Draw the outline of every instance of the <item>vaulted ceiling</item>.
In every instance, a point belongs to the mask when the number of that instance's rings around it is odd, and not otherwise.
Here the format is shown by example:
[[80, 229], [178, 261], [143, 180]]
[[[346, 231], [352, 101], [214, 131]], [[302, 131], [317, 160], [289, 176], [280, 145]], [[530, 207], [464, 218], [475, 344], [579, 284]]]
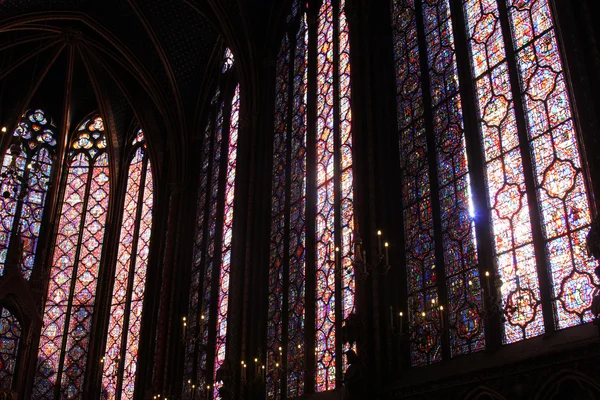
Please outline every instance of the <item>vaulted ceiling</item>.
[[43, 107], [63, 130], [68, 131], [93, 110], [99, 110], [104, 117], [115, 148], [119, 149], [134, 120], [138, 119], [155, 148], [175, 147], [184, 150], [196, 130], [197, 118], [218, 74], [222, 50], [225, 45], [232, 47], [238, 63], [254, 68], [269, 51], [270, 38], [277, 29], [281, 15], [289, 1], [260, 0], [0, 0], [0, 125], [13, 127], [17, 117], [28, 108]]

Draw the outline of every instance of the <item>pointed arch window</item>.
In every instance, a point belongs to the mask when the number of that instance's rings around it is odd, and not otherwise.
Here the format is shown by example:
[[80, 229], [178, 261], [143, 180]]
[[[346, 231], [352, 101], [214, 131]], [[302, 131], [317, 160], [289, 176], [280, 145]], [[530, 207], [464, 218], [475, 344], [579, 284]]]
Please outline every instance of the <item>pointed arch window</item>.
[[197, 205], [196, 226], [188, 316], [185, 322], [187, 329], [186, 338], [185, 377], [184, 397], [191, 398], [193, 392], [192, 385], [199, 388], [194, 392], [199, 393], [209, 386], [210, 396], [218, 398], [219, 383], [216, 382], [217, 372], [224, 362], [226, 355], [229, 303], [229, 286], [232, 250], [235, 192], [235, 183], [237, 167], [237, 147], [239, 124], [240, 100], [240, 85], [231, 85], [235, 68], [233, 54], [226, 48], [223, 59], [221, 80], [211, 102], [209, 119], [202, 137], [201, 152], [200, 180]]
[[33, 391], [33, 399], [74, 398], [81, 397], [87, 363], [93, 315], [95, 310], [96, 291], [102, 258], [104, 237], [110, 191], [108, 152], [102, 117], [95, 116], [79, 126], [70, 144], [63, 183], [64, 192], [49, 278]]
[[[342, 346], [339, 330], [340, 322], [354, 312], [354, 296], [355, 280], [351, 263], [350, 237], [353, 233], [353, 177], [349, 30], [345, 12], [345, 1], [325, 0], [315, 14], [317, 22], [313, 30], [307, 23], [308, 11], [301, 2], [295, 1], [287, 21], [288, 26], [279, 51], [277, 66], [275, 124], [273, 155], [272, 196], [272, 212], [267, 330], [267, 365], [284, 364], [268, 374], [269, 398], [297, 397], [315, 390], [319, 392], [333, 389], [342, 372]], [[314, 348], [316, 372], [314, 388], [305, 388], [306, 347]], [[306, 298], [306, 274], [315, 274], [315, 299]], [[315, 332], [306, 331], [308, 307], [315, 316]], [[310, 54], [316, 59], [315, 82], [309, 82]], [[309, 193], [307, 174], [314, 170], [316, 177], [313, 193]], [[336, 272], [334, 247], [340, 248], [341, 271]], [[310, 246], [316, 249], [316, 260], [307, 260], [305, 249]], [[307, 208], [317, 209], [312, 221], [307, 220]], [[308, 124], [310, 110], [314, 110], [316, 118], [314, 126]], [[317, 99], [313, 105], [308, 102], [310, 87]], [[311, 37], [315, 38], [316, 46], [311, 47]], [[307, 230], [307, 226], [314, 226], [313, 232]], [[309, 149], [315, 149], [314, 157]]]
[[137, 365], [143, 303], [146, 284], [146, 276], [152, 226], [152, 215], [154, 198], [152, 169], [143, 132], [140, 128], [132, 143], [133, 149], [129, 165], [115, 275], [111, 305], [106, 349], [102, 360], [103, 370], [102, 389], [110, 398], [121, 399], [133, 399]]
[[[500, 298], [504, 318], [502, 340], [506, 344], [537, 336], [545, 332], [591, 321], [590, 307], [593, 289], [599, 285], [593, 273], [596, 264], [585, 255], [583, 246], [591, 221], [589, 202], [565, 75], [548, 0], [393, 0], [391, 9], [396, 67], [398, 118], [403, 185], [403, 199], [409, 313], [411, 317], [411, 361], [416, 367], [485, 348], [482, 294]], [[466, 130], [463, 115], [473, 115], [473, 133]], [[480, 252], [480, 248], [492, 249], [492, 256]], [[463, 96], [473, 96], [472, 100], [463, 103]], [[473, 197], [474, 187], [483, 188]], [[486, 230], [492, 235], [475, 235]], [[499, 289], [492, 282], [496, 278]]]
[[22, 117], [14, 131], [10, 146], [5, 153], [0, 174], [0, 215], [1, 219], [0, 228], [0, 275], [4, 274], [4, 268], [7, 254], [13, 235], [20, 235], [23, 242], [23, 261], [21, 267], [23, 277], [28, 280], [33, 272], [39, 237], [46, 201], [46, 197], [52, 177], [53, 165], [56, 153], [56, 128], [52, 120], [42, 109], [27, 111]]

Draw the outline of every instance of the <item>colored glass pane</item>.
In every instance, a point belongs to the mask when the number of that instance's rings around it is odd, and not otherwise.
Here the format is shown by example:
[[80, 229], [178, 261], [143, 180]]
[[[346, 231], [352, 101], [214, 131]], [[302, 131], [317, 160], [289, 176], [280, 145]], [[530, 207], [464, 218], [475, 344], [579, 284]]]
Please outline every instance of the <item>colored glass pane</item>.
[[[267, 345], [268, 365], [276, 365], [282, 361], [280, 355], [283, 343], [283, 310], [285, 306], [284, 273], [286, 266], [286, 223], [287, 171], [288, 137], [289, 89], [288, 85], [291, 59], [291, 47], [286, 33], [279, 51], [277, 67], [275, 110], [275, 127], [273, 149], [273, 166], [271, 204], [271, 234], [269, 270], [269, 290], [267, 324]], [[275, 368], [268, 376], [268, 382], [267, 389], [269, 398], [276, 399], [281, 398], [280, 388], [281, 376], [281, 368]]]
[[[33, 399], [52, 399], [57, 396], [71, 398], [80, 397], [82, 393], [88, 353], [96, 291], [109, 198], [109, 179], [108, 156], [105, 151], [106, 143], [101, 120], [98, 116], [78, 131], [69, 154], [65, 191], [50, 272], [48, 291], [43, 317], [43, 324], [38, 353], [38, 361], [33, 391]], [[80, 146], [84, 142], [91, 142], [92, 146]]]
[[[225, 178], [225, 197], [221, 255], [222, 259], [220, 271], [219, 287], [217, 309], [217, 323], [216, 340], [215, 363], [214, 369], [215, 373], [222, 365], [225, 360], [226, 354], [226, 346], [228, 319], [232, 244], [235, 191], [235, 181], [237, 169], [237, 147], [239, 123], [240, 99], [240, 88], [237, 84], [232, 100], [227, 151], [227, 166]], [[219, 385], [215, 383], [215, 391], [218, 390]]]
[[0, 389], [9, 390], [13, 388], [13, 381], [15, 376], [15, 372], [20, 341], [22, 332], [20, 322], [11, 312], [4, 308], [0, 308]]
[[319, 12], [317, 34], [318, 49], [317, 60], [317, 196], [316, 241], [317, 262], [316, 269], [316, 337], [315, 348], [317, 364], [316, 377], [316, 391], [335, 389], [335, 331], [336, 311], [335, 302], [336, 292], [335, 288], [334, 245], [335, 217], [334, 144], [334, 86], [332, 85], [334, 73], [334, 47], [333, 43], [334, 29], [334, 12], [331, 0], [324, 0]]
[[[208, 314], [202, 314], [201, 293], [203, 293], [203, 279], [202, 275], [205, 256], [204, 250], [205, 246], [207, 213], [207, 201], [209, 197], [208, 192], [210, 174], [212, 125], [210, 120], [205, 129], [202, 140], [200, 180], [198, 190], [198, 199], [196, 207], [195, 236], [193, 252], [193, 260], [191, 276], [189, 310], [188, 315], [188, 326], [186, 342], [186, 355], [184, 367], [184, 381], [191, 383], [195, 386], [200, 380], [200, 372], [198, 368], [202, 352], [198, 353], [198, 343], [204, 328], [204, 317]], [[192, 389], [189, 384], [184, 393], [187, 399], [191, 394]], [[209, 277], [205, 277], [204, 286], [211, 281], [205, 282]]]
[[141, 318], [152, 222], [153, 187], [151, 166], [146, 154], [143, 133], [140, 131], [132, 144], [139, 145], [130, 163], [118, 252], [110, 315], [106, 349], [103, 361], [103, 392], [110, 398], [133, 399]]
[[[201, 320], [200, 328], [201, 342], [204, 347], [208, 347], [209, 333], [209, 324], [211, 317], [210, 311], [213, 303], [213, 285], [219, 283], [214, 280], [214, 270], [218, 267], [218, 263], [216, 259], [216, 248], [217, 220], [219, 189], [219, 185], [221, 152], [223, 139], [223, 112], [224, 104], [221, 103], [217, 113], [213, 143], [213, 147], [211, 159], [212, 165], [209, 194], [208, 219], [208, 228], [205, 269], [204, 271], [203, 292], [201, 315], [205, 316], [205, 324]], [[212, 377], [208, 376], [208, 362], [206, 352], [202, 352], [200, 359], [199, 373], [201, 378], [200, 387], [204, 387], [212, 381]]]
[[225, 49], [223, 65], [222, 69], [222, 73], [226, 72], [232, 68], [234, 63], [234, 57], [232, 52], [229, 47]]
[[400, 133], [400, 151], [403, 185], [402, 192], [405, 239], [407, 280], [408, 284], [408, 311], [410, 324], [411, 350], [411, 364], [417, 366], [424, 365], [441, 360], [441, 330], [438, 305], [437, 282], [437, 272], [435, 268], [435, 250], [429, 168], [429, 155], [423, 118], [424, 110], [417, 31], [416, 11], [414, 1], [410, 0], [405, 2], [394, 1], [392, 5], [392, 22], [394, 37], [397, 88], [398, 122]]
[[441, 216], [443, 258], [446, 280], [451, 357], [484, 349], [485, 345], [483, 328], [481, 287], [479, 274], [475, 233], [474, 216], [464, 133], [461, 97], [458, 91], [459, 85], [449, 0], [423, 0], [424, 25], [433, 119], [433, 124]]
[[[317, 260], [316, 271], [316, 337], [315, 348], [317, 365], [316, 378], [316, 391], [334, 390], [336, 377], [336, 318], [342, 319], [354, 311], [354, 298], [355, 284], [352, 266], [350, 237], [354, 231], [352, 149], [352, 126], [350, 102], [351, 95], [349, 54], [350, 50], [349, 38], [344, 1], [334, 2], [330, 0], [323, 2], [319, 11], [317, 33], [317, 139], [316, 148], [317, 184], [316, 245]], [[341, 292], [336, 292], [335, 242], [340, 244], [340, 264]], [[336, 296], [341, 296], [341, 315], [336, 310]], [[340, 148], [336, 148], [336, 136], [338, 136]], [[339, 205], [340, 215], [336, 215], [336, 205]], [[341, 229], [336, 234], [336, 220]], [[338, 48], [334, 38], [339, 37]], [[336, 158], [340, 162], [336, 168]], [[333, 84], [337, 79], [338, 85]], [[339, 126], [335, 125], [339, 119]], [[340, 194], [337, 199], [336, 192]]]
[[51, 177], [52, 167], [56, 143], [54, 127], [41, 109], [27, 112], [21, 119], [13, 134], [12, 144], [5, 154], [0, 177], [0, 216], [2, 221], [0, 225], [0, 275], [3, 274], [4, 266], [12, 234], [19, 233], [23, 245], [21, 270], [25, 279], [29, 279], [33, 270], [44, 209], [46, 197]]
[[287, 295], [288, 307], [287, 369], [288, 373], [287, 381], [288, 397], [297, 397], [304, 394], [304, 350], [305, 328], [305, 264], [306, 228], [306, 116], [307, 95], [308, 31], [305, 16], [301, 16], [299, 29], [296, 36], [292, 93], [293, 97], [291, 134], [290, 175], [290, 199], [289, 258], [288, 291]]
[[550, 8], [548, 0], [507, 0], [508, 11], [520, 80], [520, 87], [524, 108], [536, 187], [546, 248], [546, 254], [551, 282], [556, 327], [560, 329], [592, 321], [594, 317], [590, 310], [594, 291], [599, 282], [593, 271], [599, 264], [590, 258], [585, 249], [585, 242], [591, 223], [589, 200], [584, 179], [571, 105]]
[[503, 283], [500, 292], [506, 316], [504, 326], [504, 343], [510, 343], [543, 334], [544, 328], [529, 209], [522, 159], [520, 151], [515, 111], [504, 42], [501, 30], [499, 11], [495, 0], [464, 0], [464, 6], [472, 69], [474, 74], [480, 127], [484, 151], [488, 201], [491, 213], [495, 261], [499, 276]]

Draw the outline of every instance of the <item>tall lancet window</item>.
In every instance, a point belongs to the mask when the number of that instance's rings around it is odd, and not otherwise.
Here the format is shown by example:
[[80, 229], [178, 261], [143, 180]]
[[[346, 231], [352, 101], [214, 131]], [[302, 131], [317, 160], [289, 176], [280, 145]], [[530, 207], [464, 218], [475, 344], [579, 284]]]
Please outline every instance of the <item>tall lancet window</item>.
[[[420, 1], [416, 0], [393, 1], [392, 15], [395, 38], [395, 52], [398, 108], [403, 184], [404, 227], [408, 281], [408, 310], [411, 323], [411, 361], [413, 365], [422, 365], [442, 360], [442, 348], [444, 305], [439, 302], [439, 290], [446, 292], [451, 355], [454, 356], [480, 350], [484, 347], [481, 292], [470, 183], [462, 117], [462, 108], [449, 5], [449, 0]], [[422, 24], [416, 19], [426, 17]], [[436, 244], [435, 236], [442, 240]]]
[[32, 397], [36, 399], [81, 398], [87, 364], [92, 321], [95, 308], [96, 291], [103, 250], [103, 244], [110, 190], [107, 145], [102, 118], [95, 116], [79, 126], [70, 144], [63, 184], [64, 197], [61, 207], [52, 259], [37, 360], [37, 366]]
[[4, 274], [4, 268], [7, 254], [13, 235], [20, 235], [23, 244], [21, 271], [25, 279], [29, 279], [33, 270], [42, 220], [43, 219], [47, 193], [52, 175], [52, 170], [56, 149], [56, 128], [54, 124], [44, 111], [39, 109], [29, 111], [24, 114], [13, 134], [11, 144], [4, 155], [0, 177], [0, 275]]
[[105, 355], [102, 360], [103, 370], [102, 389], [111, 399], [133, 399], [137, 365], [142, 311], [146, 281], [146, 276], [152, 225], [152, 215], [154, 195], [152, 169], [143, 132], [139, 130], [132, 143], [133, 148], [129, 166], [116, 267]]
[[240, 106], [240, 86], [235, 84], [235, 71], [234, 58], [230, 49], [226, 49], [223, 59], [221, 79], [211, 103], [208, 121], [201, 139], [200, 176], [198, 193], [195, 236], [188, 316], [184, 322], [186, 327], [185, 381], [184, 398], [199, 398], [207, 395], [213, 398], [219, 398], [216, 376], [226, 358], [228, 323], [231, 258], [232, 254], [235, 188], [237, 165], [237, 148]]
[[[345, 1], [325, 0], [316, 14], [317, 24], [313, 32], [308, 26], [305, 5], [296, 0], [287, 21], [288, 26], [279, 51], [277, 66], [275, 124], [273, 153], [272, 208], [267, 335], [268, 394], [270, 398], [297, 397], [307, 392], [333, 390], [336, 380], [341, 379], [343, 347], [338, 329], [342, 321], [354, 311], [355, 282], [351, 260], [351, 239], [354, 224], [353, 199], [352, 140], [350, 98], [349, 32], [345, 12]], [[316, 365], [315, 388], [305, 388], [306, 349], [314, 347]], [[312, 52], [316, 60], [315, 104], [308, 104], [309, 56]], [[307, 269], [315, 271], [315, 299], [307, 299], [305, 283]], [[305, 309], [313, 307], [315, 318], [315, 332], [305, 332]], [[315, 193], [307, 193], [307, 174], [310, 170], [316, 172]], [[307, 211], [310, 206], [316, 209], [313, 232], [307, 232]], [[317, 259], [311, 262], [304, 257], [307, 246], [315, 247]], [[308, 114], [310, 109], [316, 110], [316, 125], [308, 126]], [[335, 248], [339, 249], [340, 271], [336, 266]], [[309, 47], [309, 37], [316, 37], [316, 48]], [[309, 145], [316, 149], [314, 157], [307, 152]], [[317, 200], [312, 205], [308, 199]]]
[[[540, 335], [548, 330], [556, 330], [591, 321], [590, 308], [593, 290], [599, 285], [592, 270], [598, 265], [588, 257], [583, 246], [591, 221], [589, 201], [571, 105], [551, 11], [548, 0], [393, 0], [391, 13], [394, 32], [400, 147], [403, 182], [403, 198], [412, 364], [418, 366], [440, 361], [445, 353], [451, 357], [480, 350], [485, 347], [482, 295], [498, 296], [502, 312], [497, 318], [503, 321], [503, 343], [507, 344]], [[468, 113], [478, 122], [468, 134], [462, 118]], [[479, 253], [479, 248], [493, 249], [491, 256]], [[464, 21], [465, 29], [454, 31], [453, 27]], [[471, 172], [479, 170], [477, 183]], [[489, 235], [475, 236], [476, 229]], [[472, 99], [464, 104], [461, 95]], [[473, 187], [482, 187], [481, 193], [474, 191]]]

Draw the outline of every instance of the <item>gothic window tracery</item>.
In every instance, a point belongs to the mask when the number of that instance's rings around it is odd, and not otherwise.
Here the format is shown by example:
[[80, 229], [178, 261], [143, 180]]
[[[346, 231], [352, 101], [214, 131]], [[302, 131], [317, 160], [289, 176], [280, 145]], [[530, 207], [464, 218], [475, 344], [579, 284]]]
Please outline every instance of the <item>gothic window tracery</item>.
[[57, 141], [56, 136], [56, 128], [50, 117], [41, 109], [27, 111], [23, 116], [14, 132], [11, 143], [4, 156], [0, 177], [1, 186], [0, 193], [0, 211], [1, 215], [0, 234], [0, 276], [4, 271], [4, 265], [12, 236], [19, 235], [23, 243], [23, 260], [21, 268], [24, 278], [29, 280], [34, 268], [39, 236], [46, 203], [46, 197], [52, 177], [53, 165], [55, 157]]
[[80, 125], [69, 145], [64, 181], [64, 193], [50, 271], [47, 295], [43, 315], [43, 324], [39, 345], [33, 392], [33, 399], [52, 399], [60, 397], [76, 398], [81, 396], [86, 372], [93, 315], [96, 310], [96, 292], [103, 252], [103, 246], [110, 191], [107, 144], [102, 117], [94, 116]]

